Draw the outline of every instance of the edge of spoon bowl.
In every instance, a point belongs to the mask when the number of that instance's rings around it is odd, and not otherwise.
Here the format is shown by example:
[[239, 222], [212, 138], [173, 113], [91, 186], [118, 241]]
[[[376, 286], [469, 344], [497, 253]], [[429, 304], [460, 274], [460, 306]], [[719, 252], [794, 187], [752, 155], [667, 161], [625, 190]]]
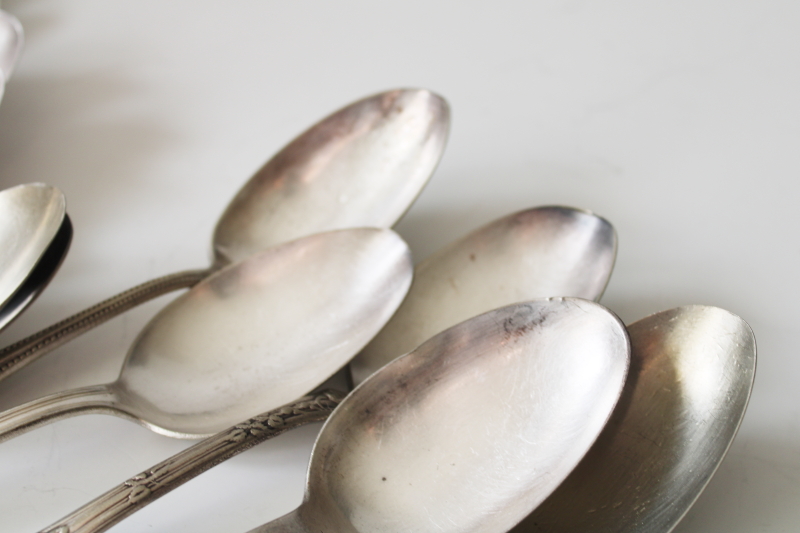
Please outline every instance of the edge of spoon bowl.
[[0, 71], [2, 71], [4, 84], [10, 78], [16, 66], [24, 46], [24, 30], [19, 20], [14, 16], [0, 8], [0, 22], [4, 27], [0, 31], [5, 33], [5, 43], [0, 37]]
[[64, 261], [70, 246], [73, 235], [73, 227], [69, 216], [65, 214], [61, 227], [28, 277], [21, 286], [0, 308], [0, 330], [2, 330], [17, 318], [27, 307], [33, 303], [48, 285]]

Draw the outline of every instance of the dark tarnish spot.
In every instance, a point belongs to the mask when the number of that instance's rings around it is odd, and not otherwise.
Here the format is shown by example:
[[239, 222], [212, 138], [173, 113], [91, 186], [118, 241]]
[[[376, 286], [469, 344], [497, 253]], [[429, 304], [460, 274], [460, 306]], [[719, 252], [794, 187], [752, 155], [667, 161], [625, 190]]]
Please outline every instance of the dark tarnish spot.
[[386, 477], [382, 477], [382, 481], [386, 481], [388, 479]]
[[520, 337], [530, 330], [539, 326], [546, 321], [547, 317], [542, 312], [532, 313], [532, 306], [524, 306], [513, 315], [507, 318], [503, 322], [503, 328], [509, 337]]
[[473, 263], [476, 259], [476, 255], [474, 253], [470, 253], [469, 257], [472, 262], [473, 260]]

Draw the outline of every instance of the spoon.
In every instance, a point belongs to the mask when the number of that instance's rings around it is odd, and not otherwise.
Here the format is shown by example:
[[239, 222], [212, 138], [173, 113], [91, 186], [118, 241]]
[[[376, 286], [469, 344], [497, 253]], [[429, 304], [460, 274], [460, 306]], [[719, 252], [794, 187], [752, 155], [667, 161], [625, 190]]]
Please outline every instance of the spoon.
[[293, 140], [264, 165], [237, 194], [219, 220], [213, 235], [213, 265], [207, 269], [180, 272], [145, 283], [85, 310], [0, 351], [0, 379], [84, 332], [143, 302], [174, 290], [191, 286], [222, 267], [275, 244], [321, 231], [361, 226], [390, 227], [401, 217], [419, 193], [436, 167], [444, 148], [449, 122], [449, 108], [442, 98], [426, 90], [408, 89], [384, 92], [358, 101], [330, 115]]
[[[616, 317], [597, 304], [583, 300], [558, 298], [517, 304], [480, 315], [440, 333], [409, 354], [390, 363], [355, 389], [330, 416], [318, 437], [311, 455], [305, 499], [296, 511], [252, 531], [262, 533], [274, 531], [309, 532], [330, 531], [505, 532], [545, 499], [577, 464], [599, 434], [619, 396], [628, 367], [629, 347], [625, 329]], [[199, 473], [254, 444], [286, 417], [296, 416], [289, 407], [247, 421], [194, 446], [127, 482], [45, 530], [49, 533], [100, 533], [134, 511], [139, 502], [163, 495]], [[324, 411], [338, 400], [329, 395], [317, 400]], [[307, 410], [317, 409], [316, 401], [308, 401]]]
[[687, 306], [665, 311], [640, 320], [628, 327], [632, 348], [631, 368], [622, 397], [605, 429], [584, 459], [560, 487], [522, 523], [514, 529], [514, 533], [550, 532], [637, 533], [666, 533], [672, 530], [697, 499], [722, 461], [743, 418], [753, 384], [756, 360], [756, 346], [752, 331], [742, 319], [722, 309], [703, 306]]
[[284, 404], [316, 387], [341, 367], [380, 329], [394, 312], [408, 289], [412, 272], [409, 249], [395, 233], [387, 229], [351, 229], [314, 235], [271, 248], [218, 271], [161, 310], [144, 328], [129, 351], [118, 380], [111, 384], [86, 387], [46, 396], [0, 414], [0, 441], [51, 421], [75, 415], [102, 412], [128, 418], [156, 432], [173, 437], [192, 438], [210, 435], [249, 415]]
[[24, 34], [22, 26], [17, 18], [6, 12], [0, 9], [0, 71], [3, 75], [4, 81], [8, 80], [13, 72], [22, 50], [24, 42]]
[[0, 279], [0, 331], [9, 325], [41, 293], [60, 266], [68, 250], [72, 234], [72, 227], [66, 212], [66, 203], [63, 195], [58, 189], [44, 184], [35, 183], [21, 185], [0, 191]]
[[616, 233], [609, 222], [589, 212], [565, 207], [550, 206], [525, 210], [496, 220], [438, 251], [417, 265], [409, 294], [392, 319], [350, 364], [353, 381], [358, 384], [385, 364], [414, 348], [433, 335], [470, 317], [500, 306], [541, 297], [556, 296], [572, 296], [592, 300], [600, 298], [609, 280], [616, 255]]

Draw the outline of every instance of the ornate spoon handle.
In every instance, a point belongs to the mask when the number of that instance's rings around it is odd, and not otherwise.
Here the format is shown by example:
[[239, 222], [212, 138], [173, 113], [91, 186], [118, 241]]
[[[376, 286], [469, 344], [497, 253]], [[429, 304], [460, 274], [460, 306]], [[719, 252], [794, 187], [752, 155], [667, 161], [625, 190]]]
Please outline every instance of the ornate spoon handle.
[[134, 512], [214, 466], [264, 441], [296, 427], [325, 419], [346, 395], [337, 391], [327, 390], [301, 399], [275, 410], [257, 416], [206, 439], [159, 464], [132, 478], [42, 531], [41, 533], [101, 533]]
[[191, 287], [200, 281], [209, 274], [210, 270], [192, 270], [169, 275], [141, 284], [78, 313], [9, 346], [0, 350], [0, 381], [4, 378], [36, 359], [90, 329], [128, 310], [154, 298], [178, 289]]

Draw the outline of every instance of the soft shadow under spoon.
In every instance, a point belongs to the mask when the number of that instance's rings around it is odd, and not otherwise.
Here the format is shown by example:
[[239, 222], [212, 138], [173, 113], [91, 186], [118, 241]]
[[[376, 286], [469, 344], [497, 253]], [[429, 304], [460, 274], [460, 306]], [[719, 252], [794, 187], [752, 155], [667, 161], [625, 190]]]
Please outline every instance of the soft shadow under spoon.
[[408, 289], [412, 272], [410, 254], [405, 243], [390, 229], [362, 229], [332, 231], [307, 237], [269, 249], [217, 272], [168, 305], [147, 324], [130, 349], [117, 382], [107, 385], [91, 386], [46, 396], [0, 414], [0, 441], [40, 425], [65, 417], [101, 411], [128, 418], [164, 435], [191, 438], [210, 435], [249, 415], [284, 404], [308, 392], [338, 370], [380, 329], [394, 312]]
[[[308, 532], [331, 531], [503, 532], [508, 530], [548, 496], [577, 464], [600, 432], [619, 396], [628, 367], [629, 345], [624, 328], [616, 317], [597, 304], [585, 300], [557, 298], [516, 304], [480, 315], [440, 333], [409, 354], [389, 364], [356, 388], [331, 415], [318, 437], [312, 454], [305, 500], [296, 511], [252, 531], [263, 533], [274, 531]], [[337, 397], [326, 394], [297, 408], [290, 406], [249, 420], [196, 445], [131, 480], [45, 530], [49, 533], [100, 533], [140, 507], [171, 490], [206, 469], [281, 431], [287, 419], [303, 416], [302, 411], [329, 410]]]
[[[58, 189], [44, 184], [35, 183], [21, 185], [0, 191], [0, 279], [0, 331], [9, 325], [44, 289], [60, 266], [68, 250], [72, 235], [72, 227], [66, 212], [66, 202], [64, 196]], [[0, 361], [0, 375], [4, 366]]]
[[294, 139], [263, 166], [237, 194], [219, 220], [213, 235], [213, 263], [210, 268], [180, 272], [145, 283], [72, 316], [0, 351], [0, 379], [82, 333], [133, 307], [171, 291], [191, 286], [225, 265], [238, 261], [275, 244], [318, 232], [350, 227], [390, 227], [402, 216], [420, 192], [433, 172], [444, 150], [449, 124], [449, 107], [440, 96], [423, 89], [404, 89], [384, 92], [358, 101], [330, 115]]
[[630, 370], [621, 399], [606, 427], [584, 459], [560, 487], [522, 523], [514, 529], [514, 533], [666, 533], [672, 530], [700, 495], [726, 454], [744, 415], [753, 384], [756, 362], [756, 345], [752, 331], [742, 319], [719, 308], [703, 306], [686, 306], [655, 314], [628, 326], [632, 349]]

